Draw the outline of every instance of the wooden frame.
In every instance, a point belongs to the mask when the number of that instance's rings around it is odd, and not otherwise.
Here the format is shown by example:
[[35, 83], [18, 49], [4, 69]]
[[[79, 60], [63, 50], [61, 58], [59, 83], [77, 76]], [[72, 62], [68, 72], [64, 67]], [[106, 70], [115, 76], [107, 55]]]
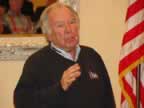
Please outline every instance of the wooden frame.
[[47, 45], [48, 43], [45, 35], [31, 34], [14, 34], [12, 35], [0, 35], [0, 59], [1, 61], [6, 60], [24, 60], [28, 58], [31, 54], [43, 47]]

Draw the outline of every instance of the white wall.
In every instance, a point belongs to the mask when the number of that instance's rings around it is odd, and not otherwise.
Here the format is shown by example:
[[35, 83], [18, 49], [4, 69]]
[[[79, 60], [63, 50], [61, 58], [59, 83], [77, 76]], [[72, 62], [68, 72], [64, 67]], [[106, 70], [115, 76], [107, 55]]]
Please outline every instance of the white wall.
[[8, 61], [4, 62], [0, 62], [0, 108], [14, 108], [13, 105], [13, 91], [16, 85], [18, 79], [21, 73], [24, 61]]
[[118, 65], [120, 49], [121, 42], [123, 34], [125, 30], [125, 26], [124, 24], [126, 11], [127, 3], [129, 1], [125, 0], [81, 0], [80, 6], [81, 5], [80, 11], [81, 25], [81, 43], [84, 44], [88, 45], [96, 49], [101, 55], [103, 59], [104, 60], [109, 73], [110, 78], [111, 80], [114, 93], [116, 101], [117, 108], [120, 108], [120, 87], [118, 81]]
[[[118, 65], [120, 46], [121, 42], [124, 31], [124, 21], [127, 2], [126, 0], [81, 0], [80, 3], [80, 9], [81, 29], [81, 44], [84, 44], [92, 47], [96, 49], [101, 55], [104, 61], [109, 72], [109, 74], [114, 92], [114, 94], [116, 101], [117, 108], [120, 108], [120, 89], [118, 81]], [[25, 61], [1, 61], [0, 64], [0, 108], [13, 108], [13, 91], [21, 73], [24, 62]]]

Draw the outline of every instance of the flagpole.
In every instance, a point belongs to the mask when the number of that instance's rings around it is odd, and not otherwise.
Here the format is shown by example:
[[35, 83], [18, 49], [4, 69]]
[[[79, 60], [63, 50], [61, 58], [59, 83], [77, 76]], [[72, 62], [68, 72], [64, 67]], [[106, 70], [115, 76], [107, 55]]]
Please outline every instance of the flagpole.
[[139, 64], [137, 69], [137, 73], [136, 86], [136, 103], [137, 107], [135, 108], [140, 108], [140, 78], [141, 74], [140, 76], [141, 72], [141, 64]]

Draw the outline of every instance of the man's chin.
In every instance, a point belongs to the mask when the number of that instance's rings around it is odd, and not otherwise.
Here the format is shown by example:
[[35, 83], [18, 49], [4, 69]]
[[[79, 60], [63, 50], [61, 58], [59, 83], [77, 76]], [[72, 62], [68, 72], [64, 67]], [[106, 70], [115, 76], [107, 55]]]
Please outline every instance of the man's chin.
[[66, 52], [70, 52], [76, 49], [77, 45], [73, 46], [69, 46], [66, 48], [65, 49]]

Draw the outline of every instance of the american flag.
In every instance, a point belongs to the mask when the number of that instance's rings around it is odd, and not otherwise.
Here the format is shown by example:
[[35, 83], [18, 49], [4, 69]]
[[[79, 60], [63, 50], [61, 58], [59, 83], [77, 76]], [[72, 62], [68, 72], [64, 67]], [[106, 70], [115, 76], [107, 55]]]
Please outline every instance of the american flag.
[[127, 29], [125, 33], [123, 38], [121, 51], [120, 55], [119, 70], [119, 78], [121, 89], [121, 108], [137, 108], [137, 94], [136, 96], [137, 83], [138, 67], [140, 64], [140, 80], [139, 91], [140, 95], [139, 100], [140, 100], [139, 104], [140, 108], [144, 108], [144, 0], [129, 0], [128, 3], [127, 13], [126, 20], [126, 25]]

